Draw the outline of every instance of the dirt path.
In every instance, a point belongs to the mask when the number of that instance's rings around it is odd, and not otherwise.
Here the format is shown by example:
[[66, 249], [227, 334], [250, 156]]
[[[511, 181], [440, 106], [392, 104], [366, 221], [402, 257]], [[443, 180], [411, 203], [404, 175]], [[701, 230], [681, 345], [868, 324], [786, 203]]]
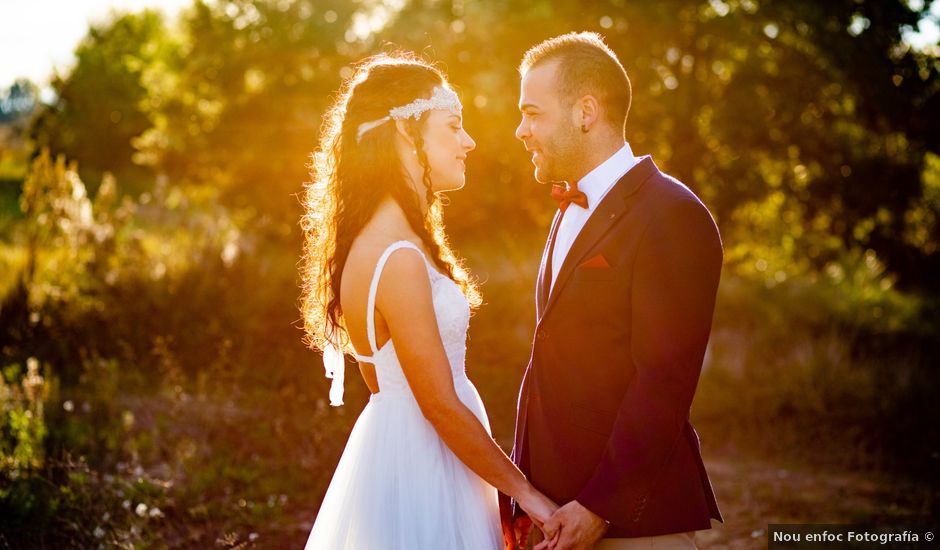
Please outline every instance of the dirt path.
[[888, 524], [908, 522], [926, 523], [940, 504], [940, 489], [863, 474], [815, 470], [804, 467], [786, 467], [766, 460], [719, 456], [705, 461], [725, 520], [724, 525], [713, 521], [713, 529], [696, 533], [696, 542], [700, 548], [750, 549], [767, 547], [767, 525], [777, 523], [861, 523]]
[[[774, 523], [865, 523], [886, 524], [907, 522], [926, 523], [940, 503], [940, 489], [881, 477], [782, 465], [765, 459], [729, 456], [715, 456], [706, 463], [726, 523], [713, 522], [713, 529], [696, 533], [696, 543], [700, 549], [759, 549], [767, 547], [767, 525]], [[291, 523], [274, 532], [264, 533], [258, 541], [258, 548], [302, 548], [312, 523], [312, 514], [308, 511], [296, 511]]]

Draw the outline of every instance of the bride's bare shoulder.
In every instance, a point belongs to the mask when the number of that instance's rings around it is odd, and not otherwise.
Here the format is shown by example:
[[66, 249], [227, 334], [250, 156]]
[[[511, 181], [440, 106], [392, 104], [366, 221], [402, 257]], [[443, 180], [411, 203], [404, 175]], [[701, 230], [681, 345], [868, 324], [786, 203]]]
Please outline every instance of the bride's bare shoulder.
[[379, 236], [361, 235], [352, 243], [344, 265], [342, 274], [343, 286], [347, 286], [347, 281], [351, 287], [357, 286], [356, 281], [364, 281], [368, 285], [381, 256], [390, 246], [399, 241], [407, 241], [421, 248], [417, 238], [409, 238], [405, 234], [398, 238], [389, 238], [389, 236]]
[[[351, 247], [341, 275], [340, 300], [354, 346], [358, 349], [364, 349], [365, 317], [368, 307], [367, 300], [378, 263], [383, 253], [394, 243], [400, 241], [414, 242], [410, 239], [390, 239], [386, 236], [382, 238], [359, 238]], [[377, 295], [375, 324], [378, 341], [384, 340], [388, 333], [385, 318], [386, 311], [398, 309], [402, 305], [387, 302], [387, 298], [399, 295], [415, 296], [408, 283], [420, 283], [424, 281], [419, 275], [426, 272], [423, 260], [415, 254], [392, 254], [384, 267]], [[414, 306], [414, 302], [409, 302], [409, 306]]]

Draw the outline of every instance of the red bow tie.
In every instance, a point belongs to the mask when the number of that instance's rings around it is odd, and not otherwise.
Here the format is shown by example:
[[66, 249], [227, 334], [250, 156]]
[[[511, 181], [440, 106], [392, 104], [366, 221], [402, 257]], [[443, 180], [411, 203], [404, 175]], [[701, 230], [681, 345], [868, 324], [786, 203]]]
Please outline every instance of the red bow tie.
[[551, 194], [552, 198], [558, 203], [558, 208], [564, 213], [569, 204], [574, 203], [586, 209], [588, 206], [587, 196], [577, 188], [577, 184], [566, 189], [565, 185], [552, 185]]

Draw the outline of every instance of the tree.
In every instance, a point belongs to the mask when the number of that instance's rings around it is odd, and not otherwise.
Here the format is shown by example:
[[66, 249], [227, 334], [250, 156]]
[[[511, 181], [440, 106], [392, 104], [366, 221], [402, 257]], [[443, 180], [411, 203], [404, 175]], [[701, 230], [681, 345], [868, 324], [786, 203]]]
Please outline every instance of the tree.
[[448, 219], [456, 234], [486, 234], [489, 219], [520, 219], [503, 232], [546, 225], [553, 209], [542, 188], [531, 184], [530, 163], [512, 133], [517, 123], [518, 63], [527, 48], [545, 38], [573, 30], [599, 31], [620, 56], [634, 84], [634, 99], [626, 135], [637, 154], [651, 153], [660, 167], [684, 181], [704, 199], [729, 237], [748, 240], [733, 234], [742, 212], [775, 212], [760, 222], [786, 242], [766, 243], [805, 255], [818, 271], [848, 248], [871, 248], [905, 284], [920, 288], [940, 279], [937, 237], [920, 232], [916, 221], [937, 217], [932, 192], [924, 193], [928, 155], [940, 152], [940, 81], [936, 50], [915, 51], [902, 41], [902, 29], [915, 25], [930, 6], [915, 10], [901, 0], [878, 1], [680, 0], [655, 4], [607, 0], [587, 4], [513, 0], [496, 3], [412, 1], [391, 7], [380, 2], [228, 1], [196, 2], [184, 16], [177, 41], [171, 41], [157, 15], [126, 16], [92, 33], [79, 49], [79, 65], [56, 85], [60, 99], [36, 123], [37, 141], [80, 160], [87, 170], [133, 170], [140, 161], [175, 184], [194, 184], [217, 190], [255, 222], [288, 236], [299, 212], [295, 198], [307, 176], [308, 154], [316, 147], [320, 116], [351, 62], [383, 49], [406, 47], [441, 63], [464, 97], [466, 125], [479, 144], [468, 169], [468, 189], [454, 196]]
[[17, 79], [8, 89], [0, 94], [0, 124], [8, 124], [26, 118], [31, 115], [38, 102], [38, 90], [35, 84], [24, 78], [22, 79]]
[[187, 38], [178, 71], [172, 74], [173, 85], [161, 90], [160, 106], [153, 115], [157, 123], [143, 138], [139, 145], [159, 171], [166, 173], [171, 181], [209, 184], [221, 191], [229, 204], [251, 211], [255, 221], [275, 227], [281, 235], [291, 230], [300, 214], [297, 196], [307, 175], [308, 156], [316, 147], [321, 114], [340, 81], [340, 70], [351, 60], [346, 34], [357, 5], [342, 1], [308, 1], [286, 2], [233, 0], [209, 3], [198, 1], [184, 18], [182, 32]]
[[141, 78], [147, 68], [173, 53], [173, 45], [169, 40], [162, 16], [153, 10], [117, 16], [111, 21], [91, 29], [76, 50], [76, 65], [67, 75], [55, 77], [52, 86], [57, 99], [41, 110], [33, 123], [30, 133], [38, 149], [48, 147], [53, 155], [63, 154], [79, 162], [81, 178], [87, 181], [100, 181], [104, 172], [111, 172], [121, 179], [126, 188], [138, 191], [148, 187], [152, 178], [150, 170], [135, 163], [132, 140], [152, 126], [148, 114], [150, 95]]
[[[492, 219], [506, 219], [528, 209], [544, 226], [551, 208], [531, 208], [546, 203], [542, 189], [534, 185], [520, 145], [513, 138], [518, 77], [513, 70], [526, 48], [545, 38], [573, 30], [599, 31], [620, 57], [633, 81], [634, 99], [626, 135], [637, 153], [652, 153], [658, 165], [681, 179], [702, 196], [730, 236], [734, 228], [733, 212], [782, 196], [781, 217], [761, 220], [773, 226], [820, 270], [846, 247], [872, 248], [907, 285], [928, 286], [940, 279], [937, 236], [915, 247], [904, 238], [916, 211], [933, 208], [924, 199], [922, 176], [928, 154], [936, 154], [940, 143], [936, 121], [940, 118], [940, 61], [932, 51], [915, 51], [902, 41], [902, 29], [916, 24], [930, 6], [915, 10], [903, 1], [781, 2], [683, 0], [652, 4], [610, 0], [584, 5], [512, 1], [493, 4], [411, 2], [378, 38], [427, 53], [444, 64], [464, 94], [467, 126], [480, 145], [471, 164], [467, 190], [453, 200], [476, 225], [481, 210]], [[473, 185], [474, 181], [496, 181], [499, 185]]]

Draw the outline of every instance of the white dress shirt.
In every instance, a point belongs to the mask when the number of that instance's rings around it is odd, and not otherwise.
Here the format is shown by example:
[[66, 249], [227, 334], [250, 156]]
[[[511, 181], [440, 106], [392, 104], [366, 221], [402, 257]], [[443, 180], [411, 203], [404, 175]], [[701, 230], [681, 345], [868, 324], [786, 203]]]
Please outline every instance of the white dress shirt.
[[572, 245], [597, 206], [617, 181], [638, 162], [631, 149], [628, 142], [624, 146], [586, 175], [577, 183], [578, 189], [586, 195], [588, 204], [587, 209], [573, 203], [569, 204], [561, 220], [554, 243], [551, 261], [551, 280], [550, 293], [553, 288], [561, 267]]

